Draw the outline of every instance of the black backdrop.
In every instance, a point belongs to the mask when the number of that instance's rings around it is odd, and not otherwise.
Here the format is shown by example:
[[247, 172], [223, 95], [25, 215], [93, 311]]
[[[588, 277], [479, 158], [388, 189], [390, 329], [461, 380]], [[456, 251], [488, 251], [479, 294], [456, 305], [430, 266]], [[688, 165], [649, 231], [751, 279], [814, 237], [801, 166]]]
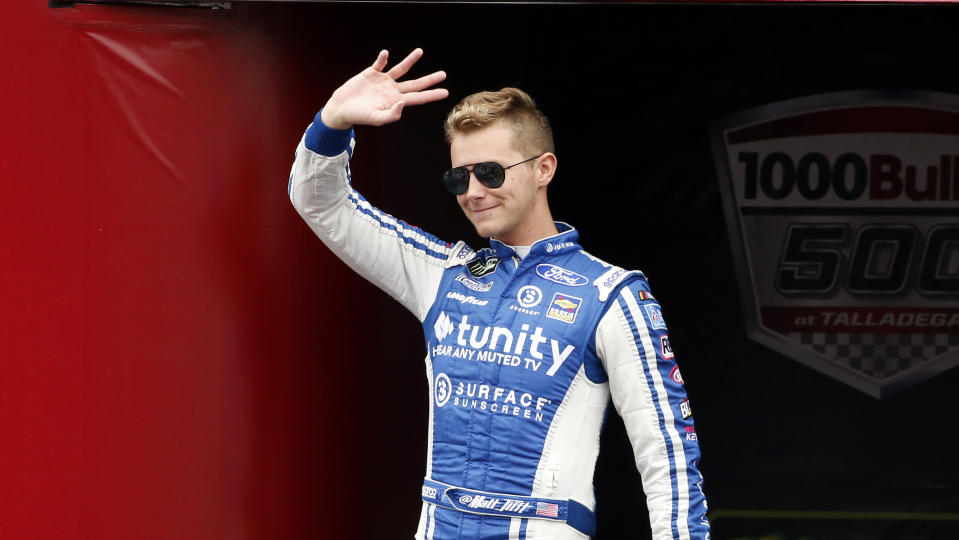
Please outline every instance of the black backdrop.
[[[959, 474], [952, 460], [958, 448], [953, 430], [959, 372], [955, 369], [883, 400], [874, 399], [747, 339], [708, 133], [712, 120], [760, 104], [817, 93], [876, 88], [915, 89], [959, 93], [956, 30], [959, 10], [951, 6], [535, 5], [260, 4], [236, 7], [280, 42], [304, 78], [290, 98], [302, 102], [304, 127], [338, 81], [369, 64], [381, 47], [390, 49], [396, 60], [416, 45], [427, 52], [416, 73], [447, 69], [451, 101], [406, 111], [403, 122], [383, 128], [360, 128], [354, 163], [355, 185], [375, 204], [446, 239], [483, 245], [436, 180], [449, 161], [440, 126], [453, 100], [482, 89], [518, 86], [530, 92], [553, 121], [560, 167], [550, 194], [555, 217], [578, 226], [586, 250], [625, 267], [643, 269], [662, 303], [693, 407], [703, 454], [701, 465], [717, 538], [959, 538]], [[366, 351], [349, 360], [363, 366], [361, 383], [369, 403], [351, 405], [357, 436], [369, 439], [368, 469], [358, 477], [390, 487], [391, 504], [378, 506], [376, 520], [358, 525], [357, 538], [407, 538], [418, 517], [417, 492], [424, 464], [427, 402], [422, 339], [415, 319], [357, 278], [346, 285], [370, 303], [350, 305], [345, 316], [362, 323], [346, 339], [364, 340]], [[613, 414], [607, 424], [597, 475], [599, 540], [644, 538], [649, 535], [641, 486], [621, 423]]]

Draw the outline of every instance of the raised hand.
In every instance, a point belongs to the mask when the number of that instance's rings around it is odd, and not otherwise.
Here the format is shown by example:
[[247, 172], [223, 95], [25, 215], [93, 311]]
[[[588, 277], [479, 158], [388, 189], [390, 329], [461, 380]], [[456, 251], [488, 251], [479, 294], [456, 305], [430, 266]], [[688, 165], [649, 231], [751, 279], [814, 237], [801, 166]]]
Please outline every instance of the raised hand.
[[381, 51], [372, 65], [350, 79], [335, 91], [323, 109], [321, 118], [327, 126], [337, 129], [347, 129], [354, 125], [371, 125], [378, 126], [399, 120], [404, 108], [409, 105], [419, 105], [442, 99], [448, 96], [448, 90], [441, 88], [429, 88], [446, 79], [446, 72], [438, 71], [417, 79], [398, 82], [423, 55], [423, 49], [417, 48], [387, 72], [383, 72], [388, 60], [388, 50]]

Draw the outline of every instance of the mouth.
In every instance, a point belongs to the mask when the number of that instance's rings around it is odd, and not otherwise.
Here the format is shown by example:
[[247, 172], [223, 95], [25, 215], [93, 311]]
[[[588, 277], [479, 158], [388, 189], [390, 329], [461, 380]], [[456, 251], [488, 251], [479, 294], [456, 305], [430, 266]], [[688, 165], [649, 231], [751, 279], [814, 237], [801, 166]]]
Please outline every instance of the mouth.
[[492, 212], [499, 205], [493, 205], [493, 206], [471, 209], [470, 211], [474, 217], [482, 217], [490, 215]]

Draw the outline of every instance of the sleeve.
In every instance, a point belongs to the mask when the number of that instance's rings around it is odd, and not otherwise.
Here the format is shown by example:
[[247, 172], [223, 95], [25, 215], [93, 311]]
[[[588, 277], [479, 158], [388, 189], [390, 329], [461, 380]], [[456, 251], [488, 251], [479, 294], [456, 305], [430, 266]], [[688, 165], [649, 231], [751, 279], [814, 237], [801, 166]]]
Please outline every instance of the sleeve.
[[706, 501], [702, 488], [702, 477], [698, 469], [700, 453], [690, 407], [674, 357], [660, 306], [649, 293], [648, 284], [644, 278], [637, 278], [621, 288], [597, 327], [596, 340], [597, 353], [609, 377], [609, 385], [614, 407], [623, 419], [646, 494], [653, 539], [686, 539], [709, 540], [709, 529]]
[[[324, 244], [338, 257], [358, 273], [388, 293], [422, 321], [426, 316], [433, 301], [453, 246], [370, 205], [350, 184], [349, 162], [356, 141], [352, 130], [335, 130], [323, 124], [318, 113], [298, 145], [288, 185], [288, 193], [293, 206]], [[457, 252], [466, 249], [457, 244]]]

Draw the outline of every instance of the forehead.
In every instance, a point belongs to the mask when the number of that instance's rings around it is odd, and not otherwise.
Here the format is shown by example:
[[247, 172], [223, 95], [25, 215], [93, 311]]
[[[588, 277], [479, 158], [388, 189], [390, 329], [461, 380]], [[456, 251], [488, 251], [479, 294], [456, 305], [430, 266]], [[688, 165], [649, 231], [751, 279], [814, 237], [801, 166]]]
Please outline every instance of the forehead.
[[513, 148], [514, 132], [507, 122], [500, 120], [488, 126], [465, 133], [459, 133], [454, 136], [450, 145], [451, 161], [453, 166], [457, 166], [486, 161], [495, 161], [500, 162], [516, 158], [520, 153]]

